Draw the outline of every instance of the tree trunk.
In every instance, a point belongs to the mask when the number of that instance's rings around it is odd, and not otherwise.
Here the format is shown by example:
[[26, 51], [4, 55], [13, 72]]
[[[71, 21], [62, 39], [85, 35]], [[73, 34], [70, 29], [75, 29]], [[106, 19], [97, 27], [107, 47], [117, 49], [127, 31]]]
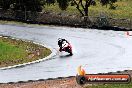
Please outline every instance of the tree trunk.
[[88, 16], [88, 8], [90, 7], [92, 0], [86, 0], [85, 3], [86, 1], [84, 11], [85, 12], [85, 16]]
[[78, 3], [74, 0], [73, 0], [76, 5], [77, 10], [79, 11], [82, 16], [84, 16], [85, 15], [79, 7], [79, 3]]
[[88, 7], [84, 9], [85, 16], [88, 16]]
[[88, 0], [86, 0], [86, 2], [84, 10], [85, 16], [88, 16]]
[[83, 12], [80, 10], [78, 6], [76, 7], [82, 16], [84, 16]]

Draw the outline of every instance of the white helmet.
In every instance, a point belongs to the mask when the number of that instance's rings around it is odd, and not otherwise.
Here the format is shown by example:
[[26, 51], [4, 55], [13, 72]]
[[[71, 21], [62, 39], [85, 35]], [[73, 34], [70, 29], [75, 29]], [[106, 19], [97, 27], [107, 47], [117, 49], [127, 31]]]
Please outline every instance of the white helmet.
[[58, 38], [58, 41], [62, 41], [62, 38]]

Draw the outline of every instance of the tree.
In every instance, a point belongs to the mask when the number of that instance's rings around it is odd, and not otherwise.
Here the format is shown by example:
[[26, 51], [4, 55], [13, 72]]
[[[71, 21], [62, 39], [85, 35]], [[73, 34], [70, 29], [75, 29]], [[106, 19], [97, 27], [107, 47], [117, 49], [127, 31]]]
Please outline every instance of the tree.
[[16, 8], [15, 6], [16, 10], [19, 9], [23, 11], [26, 9], [28, 11], [42, 11], [42, 8], [45, 3], [43, 0], [17, 0], [16, 3]]
[[110, 5], [109, 9], [116, 9], [116, 6], [114, 6], [114, 3], [118, 1], [116, 0], [100, 0], [100, 2], [102, 5], [103, 6], [109, 4]]
[[[96, 1], [94, 0], [57, 0], [58, 4], [59, 2], [59, 6], [62, 10], [66, 10], [66, 9], [71, 1], [72, 5], [75, 5], [77, 9], [80, 13], [82, 16], [88, 16], [89, 11], [89, 7], [92, 5], [96, 5]], [[112, 7], [113, 4], [114, 3], [118, 0], [99, 0], [102, 5], [112, 4], [111, 5]]]
[[54, 0], [46, 0], [46, 4], [49, 5], [53, 4], [53, 6], [56, 1]]
[[0, 0], [0, 6], [1, 8], [6, 10], [10, 8], [12, 8], [14, 10], [20, 10], [25, 11], [25, 9], [28, 11], [42, 11], [42, 8], [45, 4], [45, 0]]
[[62, 10], [66, 10], [67, 6], [68, 8], [69, 2], [71, 0], [57, 0], [57, 1], [59, 4], [60, 9]]
[[[77, 0], [73, 0], [76, 6], [76, 7], [78, 10], [82, 14], [82, 16], [88, 16], [88, 8], [90, 7], [90, 5], [96, 5], [92, 3], [96, 3], [94, 0], [85, 0], [85, 1], [84, 0], [79, 0], [78, 3]], [[80, 6], [81, 6], [82, 10], [80, 9]], [[84, 1], [84, 2], [83, 1]]]
[[0, 0], [0, 8], [3, 8], [1, 9], [6, 10], [10, 8], [10, 4], [11, 4], [13, 0]]

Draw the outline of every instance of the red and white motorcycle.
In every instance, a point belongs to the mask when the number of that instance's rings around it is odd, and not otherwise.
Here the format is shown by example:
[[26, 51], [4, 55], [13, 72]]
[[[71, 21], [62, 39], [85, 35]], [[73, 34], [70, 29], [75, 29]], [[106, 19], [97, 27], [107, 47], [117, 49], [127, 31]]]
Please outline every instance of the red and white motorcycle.
[[62, 48], [58, 51], [62, 52], [63, 51], [67, 52], [71, 55], [73, 55], [72, 51], [72, 47], [71, 44], [65, 41], [64, 41], [62, 45]]

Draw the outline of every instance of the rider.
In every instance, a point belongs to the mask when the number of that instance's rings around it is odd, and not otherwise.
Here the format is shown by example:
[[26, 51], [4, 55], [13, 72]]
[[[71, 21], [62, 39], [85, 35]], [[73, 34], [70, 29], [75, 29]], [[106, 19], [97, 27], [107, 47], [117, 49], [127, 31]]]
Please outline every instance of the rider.
[[62, 49], [66, 44], [70, 44], [69, 43], [66, 39], [58, 38], [58, 44], [60, 48], [59, 51], [62, 51]]

